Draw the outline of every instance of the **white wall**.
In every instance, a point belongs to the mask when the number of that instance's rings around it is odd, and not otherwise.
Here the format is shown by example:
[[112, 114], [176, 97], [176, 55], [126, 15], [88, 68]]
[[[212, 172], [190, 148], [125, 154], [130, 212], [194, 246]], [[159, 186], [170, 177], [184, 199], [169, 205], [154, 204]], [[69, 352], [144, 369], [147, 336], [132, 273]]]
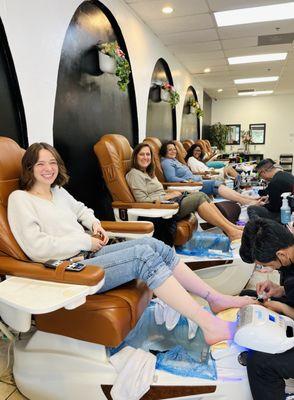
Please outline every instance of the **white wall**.
[[[278, 159], [280, 154], [285, 153], [294, 153], [294, 95], [278, 95], [274, 96], [268, 96], [241, 98], [228, 99], [213, 101], [212, 110], [212, 124], [218, 122], [225, 124], [241, 124], [241, 130], [249, 130], [249, 124], [256, 123], [266, 123], [265, 145], [250, 145], [250, 151], [253, 152], [263, 153], [265, 157]], [[233, 151], [236, 151], [239, 146], [232, 146]], [[227, 146], [227, 150], [231, 151], [231, 146]]]
[[[76, 0], [0, 0], [0, 12], [14, 61], [24, 105], [30, 143], [41, 140], [52, 142], [52, 133], [56, 87], [59, 62], [63, 42], [67, 28], [74, 13], [81, 1]], [[187, 71], [149, 29], [144, 23], [139, 20], [128, 6], [120, 0], [104, 0], [103, 2], [109, 9], [116, 19], [122, 31], [130, 57], [135, 86], [139, 125], [139, 136], [140, 142], [146, 135], [146, 117], [149, 87], [154, 66], [158, 58], [164, 58], [169, 65], [175, 85], [181, 96], [181, 101], [177, 107], [177, 131], [179, 136], [181, 125], [182, 108], [187, 88], [191, 84], [196, 90], [201, 105], [203, 96], [202, 88], [196, 83]]]

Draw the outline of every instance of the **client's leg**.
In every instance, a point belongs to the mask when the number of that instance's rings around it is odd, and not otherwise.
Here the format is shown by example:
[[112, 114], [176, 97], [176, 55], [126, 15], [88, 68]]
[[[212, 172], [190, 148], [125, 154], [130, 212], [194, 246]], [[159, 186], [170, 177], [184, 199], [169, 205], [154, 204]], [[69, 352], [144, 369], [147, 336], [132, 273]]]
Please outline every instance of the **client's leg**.
[[208, 302], [212, 311], [216, 313], [225, 309], [235, 307], [242, 307], [248, 304], [256, 303], [251, 297], [245, 296], [235, 296], [225, 295], [218, 292], [207, 284], [188, 267], [184, 262], [180, 261], [175, 268], [173, 272], [174, 276], [184, 288], [190, 292], [199, 296], [206, 299]]
[[225, 166], [224, 169], [224, 176], [227, 177], [231, 177], [235, 178], [239, 175], [237, 171], [231, 166]]
[[244, 196], [237, 192], [231, 189], [224, 185], [220, 185], [218, 188], [218, 194], [222, 197], [229, 200], [235, 201], [243, 205], [257, 204], [259, 203], [258, 200], [250, 198], [249, 196]]
[[199, 206], [197, 211], [202, 218], [213, 225], [219, 227], [227, 234], [230, 239], [231, 240], [240, 239], [242, 236], [242, 231], [239, 230], [227, 220], [224, 216], [220, 216], [218, 212], [216, 212], [215, 207], [208, 203], [209, 202], [204, 202]]
[[[128, 242], [126, 249], [122, 249], [122, 244], [119, 250], [107, 250], [107, 254], [97, 256], [85, 262], [87, 264], [96, 264], [104, 267], [105, 273], [105, 284], [102, 291], [108, 290], [136, 278], [144, 280], [149, 287], [154, 290], [155, 294], [173, 308], [185, 316], [197, 323], [203, 330], [207, 343], [211, 344], [221, 340], [232, 338], [234, 331], [234, 324], [222, 321], [201, 308], [197, 302], [193, 299], [173, 275], [173, 272], [180, 262], [179, 258], [171, 248], [158, 240], [156, 244], [158, 251], [155, 252], [151, 246], [138, 244], [137, 240], [137, 244], [130, 247]], [[201, 287], [204, 283], [200, 278], [195, 284], [195, 291], [201, 291]], [[170, 260], [169, 264], [165, 263], [159, 253], [166, 253], [165, 257]]]

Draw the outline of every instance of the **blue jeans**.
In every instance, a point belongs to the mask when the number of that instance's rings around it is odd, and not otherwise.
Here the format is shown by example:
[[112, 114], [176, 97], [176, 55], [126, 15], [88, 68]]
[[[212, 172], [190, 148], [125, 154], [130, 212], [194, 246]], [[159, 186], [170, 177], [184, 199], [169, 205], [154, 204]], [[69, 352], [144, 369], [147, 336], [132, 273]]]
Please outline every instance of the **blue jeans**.
[[155, 289], [163, 284], [166, 279], [171, 276], [175, 267], [179, 263], [179, 258], [173, 249], [162, 242], [156, 239], [148, 237], [140, 239], [126, 241], [119, 243], [105, 246], [95, 254], [93, 258], [83, 261], [83, 264], [97, 265], [103, 268], [105, 272], [105, 283], [103, 287], [99, 292], [107, 291], [134, 279], [141, 279], [147, 284], [150, 289]]
[[219, 186], [223, 183], [221, 181], [213, 180], [204, 180], [202, 181], [203, 187], [200, 191], [208, 195], [218, 195], [218, 190]]

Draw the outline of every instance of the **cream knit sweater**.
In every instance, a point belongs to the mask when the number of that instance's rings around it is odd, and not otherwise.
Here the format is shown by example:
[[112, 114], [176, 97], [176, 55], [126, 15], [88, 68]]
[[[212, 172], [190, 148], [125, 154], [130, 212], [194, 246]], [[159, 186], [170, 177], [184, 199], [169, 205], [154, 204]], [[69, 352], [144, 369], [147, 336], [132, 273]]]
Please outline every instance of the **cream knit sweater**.
[[34, 261], [43, 262], [49, 259], [66, 259], [77, 254], [82, 250], [91, 251], [91, 238], [89, 234], [85, 233], [83, 226], [91, 231], [94, 222], [97, 221], [92, 210], [88, 208], [82, 203], [75, 200], [64, 188], [54, 187], [52, 190], [52, 201], [47, 200], [40, 198], [22, 190], [16, 190], [9, 196], [8, 205], [8, 219], [11, 230], [17, 242], [28, 257]]

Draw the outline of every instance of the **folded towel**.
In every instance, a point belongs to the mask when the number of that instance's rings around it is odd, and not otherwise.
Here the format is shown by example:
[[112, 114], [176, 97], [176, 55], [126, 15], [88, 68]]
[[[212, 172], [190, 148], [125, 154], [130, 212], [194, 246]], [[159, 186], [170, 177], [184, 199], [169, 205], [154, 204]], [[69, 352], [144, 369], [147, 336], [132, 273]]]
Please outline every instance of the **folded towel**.
[[110, 357], [110, 361], [118, 374], [117, 378], [111, 390], [111, 395], [113, 400], [139, 400], [149, 389], [154, 377], [156, 361], [156, 357], [152, 354], [139, 349], [137, 349], [127, 346], [117, 353]]

